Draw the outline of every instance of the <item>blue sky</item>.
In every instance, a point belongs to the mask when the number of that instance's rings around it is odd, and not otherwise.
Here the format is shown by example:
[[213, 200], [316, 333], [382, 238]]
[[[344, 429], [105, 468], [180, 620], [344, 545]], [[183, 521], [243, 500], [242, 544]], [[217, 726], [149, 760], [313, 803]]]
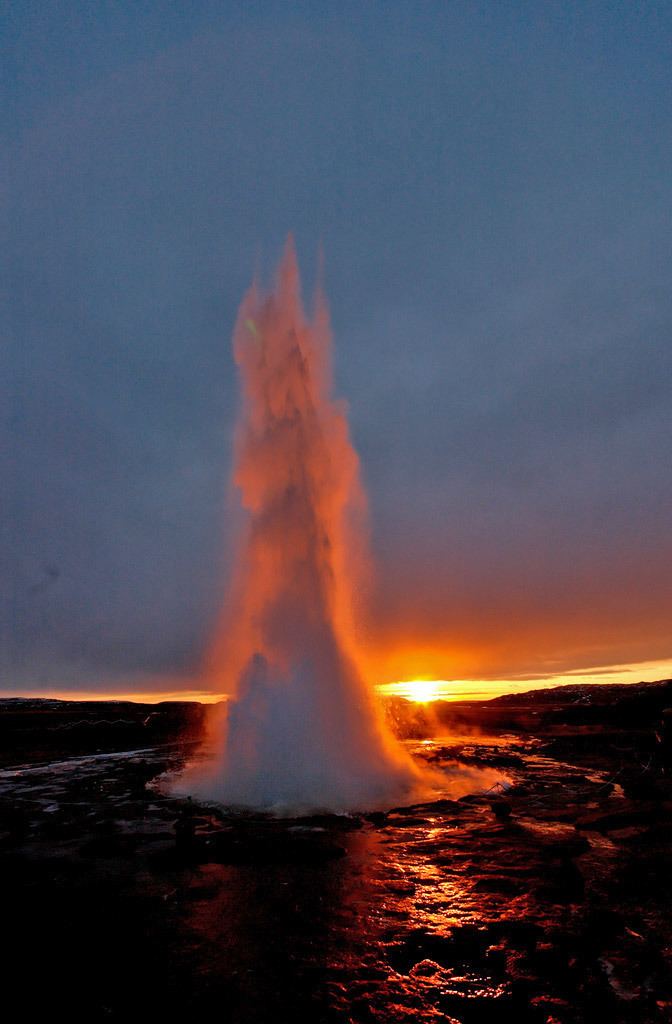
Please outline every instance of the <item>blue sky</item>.
[[396, 645], [445, 652], [434, 670], [501, 675], [672, 657], [671, 507], [672, 379], [670, 256], [672, 8], [658, 3], [313, 3], [6, 3], [2, 13], [4, 193], [2, 403], [2, 681], [4, 689], [101, 685], [137, 673], [189, 672], [198, 661], [226, 582], [226, 543], [233, 515], [225, 500], [237, 390], [229, 340], [238, 303], [256, 266], [269, 273], [289, 230], [294, 232], [309, 289], [321, 243], [336, 340], [337, 389], [346, 399], [369, 493], [378, 579], [372, 645], [393, 653]]

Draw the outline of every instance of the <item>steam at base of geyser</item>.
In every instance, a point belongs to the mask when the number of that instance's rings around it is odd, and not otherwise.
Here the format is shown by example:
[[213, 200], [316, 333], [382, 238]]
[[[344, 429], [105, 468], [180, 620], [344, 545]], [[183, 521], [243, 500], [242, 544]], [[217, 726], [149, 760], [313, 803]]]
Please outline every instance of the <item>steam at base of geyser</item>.
[[243, 677], [238, 698], [231, 703], [220, 725], [220, 752], [204, 767], [190, 769], [173, 791], [191, 794], [203, 800], [236, 807], [249, 807], [281, 813], [339, 812], [378, 808], [404, 798], [417, 790], [421, 775], [409, 757], [384, 734], [369, 703], [357, 697], [362, 683], [353, 667], [344, 663], [335, 648], [322, 652], [315, 661], [306, 660], [292, 668], [286, 677], [273, 676], [271, 667], [260, 654], [254, 657]]
[[349, 437], [345, 407], [330, 397], [330, 330], [325, 301], [318, 291], [313, 319], [307, 320], [300, 298], [298, 269], [291, 238], [287, 244], [273, 292], [265, 296], [255, 283], [242, 302], [234, 334], [234, 351], [242, 382], [243, 400], [236, 433], [234, 478], [247, 518], [228, 599], [210, 656], [209, 671], [229, 693], [235, 683], [235, 696], [211, 737], [215, 752], [207, 762], [193, 762], [171, 787], [172, 792], [231, 807], [247, 807], [278, 812], [343, 811], [372, 809], [421, 798], [437, 788], [456, 796], [492, 784], [491, 775], [454, 771], [451, 779], [420, 769], [389, 731], [371, 689], [357, 668], [355, 614], [366, 553], [364, 524], [365, 502], [359, 479], [358, 459]]

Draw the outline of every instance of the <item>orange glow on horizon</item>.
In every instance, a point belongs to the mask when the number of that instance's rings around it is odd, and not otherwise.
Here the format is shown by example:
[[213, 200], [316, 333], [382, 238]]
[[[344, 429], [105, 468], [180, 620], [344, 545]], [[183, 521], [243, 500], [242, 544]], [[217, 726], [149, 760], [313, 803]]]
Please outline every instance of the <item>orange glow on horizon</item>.
[[401, 682], [382, 684], [377, 687], [379, 693], [383, 696], [398, 696], [403, 697], [415, 703], [428, 703], [440, 699], [445, 699], [442, 694], [448, 691], [450, 685], [447, 681], [439, 680], [415, 679]]
[[434, 701], [488, 700], [500, 696], [567, 685], [581, 685], [632, 684], [640, 682], [652, 682], [672, 678], [672, 659], [622, 665], [598, 666], [551, 675], [527, 675], [504, 679], [420, 679], [402, 680], [378, 684], [376, 689], [383, 697], [398, 696], [419, 703], [427, 703]]
[[[672, 678], [672, 659], [620, 665], [604, 666], [573, 670], [563, 674], [518, 676], [509, 678], [464, 678], [460, 679], [416, 678], [378, 683], [375, 688], [380, 696], [398, 696], [424, 703], [434, 700], [458, 701], [463, 700], [485, 700], [511, 693], [522, 693], [532, 690], [570, 684], [595, 685], [613, 683], [634, 683]], [[53, 699], [80, 701], [129, 701], [143, 703], [158, 703], [164, 701], [196, 701], [207, 704], [214, 704], [230, 698], [230, 694], [210, 689], [182, 688], [149, 691], [140, 688], [133, 690], [129, 683], [121, 693], [110, 690], [101, 681], [101, 689], [80, 691], [60, 689], [7, 690], [1, 695], [6, 698]]]
[[48, 699], [65, 701], [98, 702], [126, 702], [156, 704], [169, 701], [190, 701], [206, 704], [214, 704], [227, 699], [226, 695], [206, 690], [191, 690], [151, 691], [133, 690], [125, 692], [117, 692], [104, 689], [98, 690], [43, 690], [17, 690], [9, 691], [1, 695], [6, 699], [18, 698], [31, 699]]

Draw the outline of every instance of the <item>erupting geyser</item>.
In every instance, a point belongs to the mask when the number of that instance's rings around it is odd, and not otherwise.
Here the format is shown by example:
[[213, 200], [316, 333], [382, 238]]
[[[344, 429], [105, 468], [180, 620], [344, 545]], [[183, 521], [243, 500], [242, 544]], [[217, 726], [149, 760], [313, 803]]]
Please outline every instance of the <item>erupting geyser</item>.
[[354, 615], [366, 545], [361, 528], [365, 504], [359, 480], [358, 460], [350, 440], [344, 405], [331, 399], [330, 332], [326, 302], [318, 291], [312, 320], [303, 313], [295, 251], [289, 238], [272, 294], [265, 295], [255, 283], [243, 300], [234, 333], [234, 351], [242, 382], [242, 407], [237, 428], [234, 479], [248, 517], [227, 602], [209, 664], [226, 692], [234, 691], [211, 764], [189, 768], [178, 784], [179, 791], [224, 804], [268, 808], [344, 810], [371, 807], [399, 799], [417, 783], [419, 772], [387, 730], [373, 694], [357, 667]]

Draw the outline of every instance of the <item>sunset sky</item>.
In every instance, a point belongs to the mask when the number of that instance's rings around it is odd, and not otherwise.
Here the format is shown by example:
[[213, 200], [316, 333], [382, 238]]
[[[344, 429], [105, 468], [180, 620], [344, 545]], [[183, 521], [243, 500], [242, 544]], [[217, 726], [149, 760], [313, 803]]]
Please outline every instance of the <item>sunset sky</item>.
[[310, 291], [321, 245], [334, 331], [337, 393], [346, 399], [369, 499], [375, 581], [366, 633], [366, 669], [373, 682], [443, 679], [443, 695], [487, 695], [557, 680], [672, 677], [672, 309], [670, 224], [672, 189], [672, 5], [654, 3], [356, 2], [50, 3], [10, 0], [2, 10], [2, 148], [5, 155], [4, 280], [1, 367], [0, 694], [205, 694], [197, 670], [225, 589], [236, 502], [227, 490], [237, 390], [230, 340], [237, 309], [255, 269], [267, 275], [292, 230]]

